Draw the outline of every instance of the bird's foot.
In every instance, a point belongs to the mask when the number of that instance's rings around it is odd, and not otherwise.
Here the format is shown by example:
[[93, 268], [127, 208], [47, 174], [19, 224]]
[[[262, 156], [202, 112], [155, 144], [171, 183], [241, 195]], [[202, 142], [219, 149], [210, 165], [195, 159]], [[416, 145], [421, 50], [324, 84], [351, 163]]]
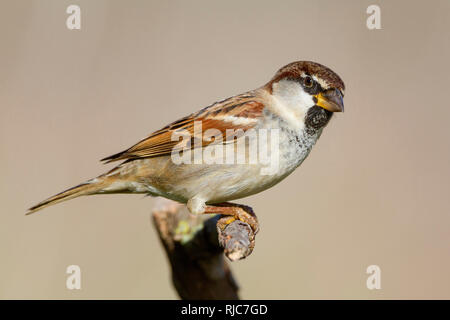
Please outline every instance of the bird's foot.
[[258, 233], [259, 229], [259, 224], [256, 216], [252, 208], [248, 206], [238, 204], [230, 203], [220, 203], [213, 206], [205, 206], [205, 213], [211, 213], [220, 214], [224, 216], [218, 221], [217, 225], [222, 231], [231, 223], [236, 220], [239, 220], [243, 222], [248, 224], [251, 228], [254, 234]]

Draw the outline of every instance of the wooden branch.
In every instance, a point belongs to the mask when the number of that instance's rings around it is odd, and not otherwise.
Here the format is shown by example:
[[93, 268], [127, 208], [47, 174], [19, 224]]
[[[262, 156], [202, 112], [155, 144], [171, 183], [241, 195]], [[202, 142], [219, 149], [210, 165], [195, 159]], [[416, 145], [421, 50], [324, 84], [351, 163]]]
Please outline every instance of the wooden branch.
[[232, 275], [231, 271], [223, 256], [223, 252], [232, 261], [242, 259], [251, 254], [255, 244], [255, 237], [251, 228], [248, 224], [241, 221], [234, 221], [226, 226], [223, 230], [217, 227], [219, 220], [230, 218], [218, 216], [211, 217], [207, 215], [195, 216], [189, 213], [186, 206], [166, 199], [159, 198], [152, 213], [153, 222], [156, 228], [169, 260], [172, 271], [172, 281], [181, 299], [239, 299], [238, 292], [238, 286]]

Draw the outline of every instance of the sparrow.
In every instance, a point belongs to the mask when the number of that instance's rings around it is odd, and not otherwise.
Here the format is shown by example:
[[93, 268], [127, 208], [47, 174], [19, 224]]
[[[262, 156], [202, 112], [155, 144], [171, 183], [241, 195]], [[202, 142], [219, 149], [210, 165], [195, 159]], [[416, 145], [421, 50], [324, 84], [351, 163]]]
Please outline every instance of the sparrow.
[[[186, 204], [192, 214], [219, 214], [231, 217], [227, 223], [237, 219], [248, 223], [256, 233], [258, 229], [257, 219], [250, 207], [228, 202], [255, 194], [270, 188], [291, 174], [306, 158], [335, 112], [344, 112], [343, 100], [345, 85], [339, 76], [329, 68], [311, 61], [297, 61], [280, 68], [269, 82], [259, 88], [220, 101], [176, 121], [153, 133], [126, 150], [102, 159], [105, 163], [123, 161], [111, 170], [103, 174], [55, 195], [31, 207], [27, 214], [33, 213], [48, 206], [81, 196], [101, 194], [132, 193], [160, 196]], [[240, 142], [245, 141], [244, 145], [249, 146], [248, 132], [266, 130], [271, 142], [266, 151], [269, 157], [277, 162], [270, 174], [261, 174], [264, 164], [260, 162], [250, 161], [251, 153], [246, 149], [237, 147]], [[174, 161], [174, 154], [183, 155], [192, 152], [186, 159], [192, 160], [198, 150], [204, 150], [210, 146], [232, 146], [231, 150], [237, 153], [243, 161], [236, 163]], [[226, 139], [228, 132], [241, 132], [230, 139]]]

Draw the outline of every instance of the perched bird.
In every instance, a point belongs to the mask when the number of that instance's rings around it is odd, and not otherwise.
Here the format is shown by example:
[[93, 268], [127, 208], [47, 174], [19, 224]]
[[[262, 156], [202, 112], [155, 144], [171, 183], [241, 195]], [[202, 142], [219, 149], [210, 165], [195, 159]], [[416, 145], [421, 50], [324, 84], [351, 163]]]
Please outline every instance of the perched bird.
[[[297, 61], [282, 67], [268, 83], [257, 89], [215, 103], [203, 109], [166, 126], [124, 151], [103, 159], [106, 163], [122, 160], [123, 162], [108, 172], [49, 198], [30, 208], [28, 214], [57, 203], [85, 195], [123, 193], [140, 193], [164, 197], [186, 204], [192, 214], [216, 214], [229, 215], [232, 220], [239, 219], [248, 223], [256, 231], [258, 224], [255, 216], [247, 207], [227, 202], [260, 192], [273, 186], [282, 180], [296, 169], [308, 155], [333, 114], [344, 110], [343, 99], [345, 86], [340, 77], [330, 69], [318, 63], [307, 61]], [[237, 147], [239, 142], [245, 141], [244, 145], [249, 146], [248, 132], [254, 132], [260, 130], [269, 131], [267, 140], [272, 142], [266, 150], [269, 158], [276, 162], [273, 170], [267, 174], [260, 173], [267, 163], [251, 161], [251, 150]], [[192, 160], [197, 150], [205, 150], [210, 146], [231, 146], [231, 150], [245, 160], [240, 162], [202, 162], [174, 161], [174, 155], [183, 155], [193, 151], [186, 159]], [[241, 132], [227, 140], [227, 132]], [[219, 149], [213, 149], [220, 155]]]

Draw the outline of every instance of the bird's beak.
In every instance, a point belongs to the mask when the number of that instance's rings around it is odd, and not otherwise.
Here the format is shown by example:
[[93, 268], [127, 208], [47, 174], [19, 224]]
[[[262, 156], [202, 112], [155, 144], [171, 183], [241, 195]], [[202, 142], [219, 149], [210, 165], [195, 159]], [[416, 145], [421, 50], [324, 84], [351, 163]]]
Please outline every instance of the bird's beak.
[[321, 93], [320, 93], [314, 96], [317, 100], [316, 105], [322, 108], [331, 112], [342, 112], [344, 111], [344, 107], [343, 98], [341, 93], [340, 90], [336, 89], [331, 89]]

